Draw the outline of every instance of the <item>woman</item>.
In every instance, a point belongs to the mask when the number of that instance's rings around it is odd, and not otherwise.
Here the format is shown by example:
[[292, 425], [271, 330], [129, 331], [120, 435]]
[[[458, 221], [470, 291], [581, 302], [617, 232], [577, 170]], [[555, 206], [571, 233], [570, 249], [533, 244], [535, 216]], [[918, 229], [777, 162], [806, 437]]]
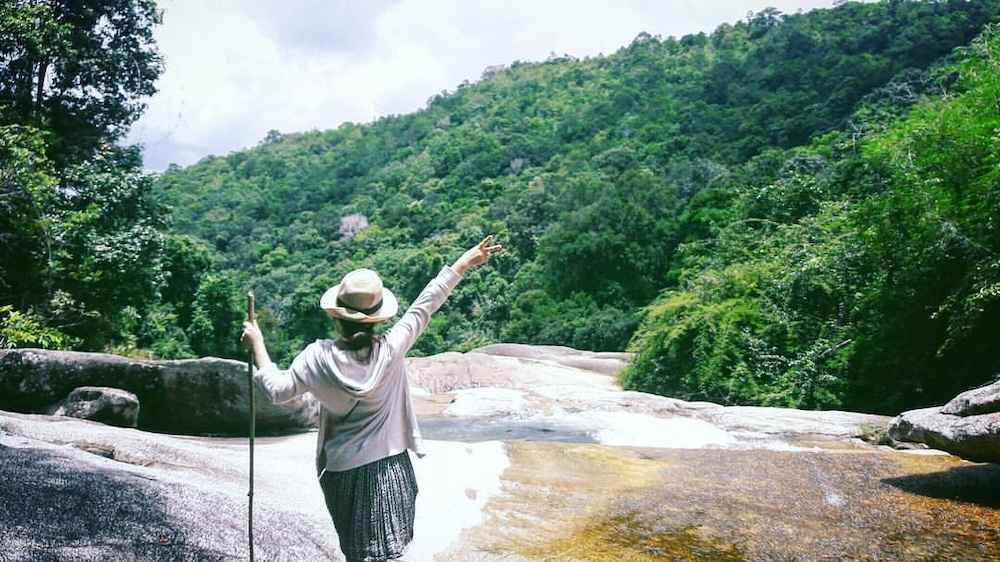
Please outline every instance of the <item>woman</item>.
[[317, 340], [296, 356], [288, 370], [282, 371], [270, 360], [257, 323], [244, 322], [243, 340], [251, 347], [257, 368], [255, 383], [272, 402], [282, 402], [309, 391], [322, 403], [317, 450], [317, 469], [327, 505], [348, 561], [373, 561], [399, 558], [412, 538], [417, 486], [407, 450], [413, 450], [419, 457], [424, 455], [405, 370], [405, 356], [428, 324], [430, 318], [468, 269], [485, 263], [491, 255], [503, 249], [489, 236], [463, 254], [451, 267], [447, 266], [429, 283], [398, 322], [384, 334], [374, 334], [374, 326], [396, 315], [398, 304], [392, 292], [384, 288], [376, 272], [366, 269], [352, 271], [321, 297], [320, 305], [336, 322], [341, 336], [335, 340]]

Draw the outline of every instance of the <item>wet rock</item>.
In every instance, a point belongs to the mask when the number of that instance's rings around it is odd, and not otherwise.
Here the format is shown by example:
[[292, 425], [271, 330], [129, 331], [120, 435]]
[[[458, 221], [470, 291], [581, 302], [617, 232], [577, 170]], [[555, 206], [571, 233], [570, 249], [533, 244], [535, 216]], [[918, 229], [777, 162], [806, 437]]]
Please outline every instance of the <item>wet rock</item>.
[[[411, 359], [411, 379], [425, 390], [413, 392], [429, 454], [413, 461], [421, 491], [417, 503], [417, 533], [406, 560], [817, 560], [1000, 559], [1000, 515], [993, 493], [1000, 481], [1000, 466], [969, 464], [948, 454], [920, 455], [871, 446], [851, 438], [866, 427], [884, 427], [889, 418], [861, 414], [721, 406], [621, 390], [614, 377], [566, 363], [579, 355], [571, 350], [520, 346]], [[246, 438], [178, 437], [109, 426], [72, 418], [0, 412], [0, 511], [0, 560], [159, 560], [246, 559], [247, 442]], [[255, 460], [255, 524], [259, 560], [340, 560], [337, 541], [312, 470], [315, 434], [257, 438]], [[21, 385], [53, 384], [54, 378], [11, 383], [0, 375], [0, 395]], [[233, 361], [235, 385], [245, 388], [245, 365]], [[147, 375], [154, 381], [171, 372], [159, 365]], [[159, 387], [182, 392], [183, 379]], [[967, 421], [983, 416], [946, 416]]]
[[715, 561], [964, 560], [1000, 560], [1000, 514], [993, 492], [1000, 484], [1000, 467], [965, 463], [949, 455], [926, 456], [864, 447], [806, 452], [716, 449], [635, 449], [586, 444], [514, 442], [509, 445], [510, 466], [504, 473], [504, 492], [488, 505], [486, 523], [464, 533], [465, 540], [435, 560], [560, 560], [591, 561], [710, 560]]
[[738, 406], [720, 407], [702, 409], [698, 414], [727, 429], [738, 431], [750, 431], [764, 434], [781, 435], [803, 434], [843, 438], [858, 437], [872, 428], [885, 428], [890, 419], [884, 416], [838, 411], [816, 411], [785, 408]]
[[789, 439], [846, 439], [886, 430], [889, 417], [837, 411], [805, 411], [781, 408], [727, 407], [707, 402], [693, 402], [621, 389], [615, 377], [606, 375], [619, 367], [609, 368], [608, 363], [626, 364], [628, 354], [582, 352], [565, 347], [500, 344], [480, 348], [464, 354], [448, 353], [410, 360], [410, 380], [425, 391], [415, 397], [416, 408], [424, 416], [436, 418], [433, 434], [455, 436], [455, 432], [441, 426], [446, 418], [463, 417], [486, 429], [466, 430], [468, 434], [522, 436], [536, 440], [542, 431], [547, 441], [579, 442], [584, 439], [618, 446], [693, 447], [710, 446], [780, 448], [794, 446]]
[[891, 421], [888, 434], [894, 441], [923, 443], [933, 448], [945, 451], [969, 460], [985, 462], [1000, 462], [1000, 413], [960, 416], [944, 413], [940, 407], [932, 407], [905, 412]]
[[519, 346], [528, 356], [524, 357], [495, 353], [491, 346], [466, 353], [448, 352], [428, 357], [407, 359], [410, 383], [434, 394], [445, 393], [460, 389], [483, 387], [508, 388], [530, 388], [542, 384], [563, 384], [597, 389], [618, 390], [613, 378], [599, 372], [570, 365], [565, 361], [574, 355], [564, 353], [564, 359], [557, 361], [542, 359], [557, 357], [551, 353], [543, 352], [534, 353], [533, 346]]
[[[78, 387], [95, 386], [118, 388], [134, 394], [142, 405], [137, 422], [139, 428], [162, 432], [185, 434], [243, 434], [247, 432], [249, 409], [249, 392], [245, 362], [214, 358], [171, 361], [144, 361], [107, 354], [24, 349], [0, 351], [0, 409], [22, 412], [47, 412], [51, 405], [61, 400]], [[256, 396], [257, 430], [262, 433], [302, 429], [314, 426], [317, 412], [315, 399], [308, 395], [281, 405], [272, 405], [257, 392]]]
[[471, 351], [477, 353], [546, 362], [562, 366], [576, 368], [608, 375], [613, 375], [625, 367], [632, 357], [632, 353], [614, 352], [598, 352], [584, 351], [562, 346], [550, 346], [502, 343], [489, 345]]
[[941, 413], [962, 416], [968, 416], [1000, 412], [1000, 379], [990, 384], [961, 393], [941, 408]]
[[74, 389], [67, 398], [54, 408], [53, 415], [80, 418], [121, 427], [136, 427], [140, 408], [140, 404], [135, 394], [116, 388], [87, 386]]

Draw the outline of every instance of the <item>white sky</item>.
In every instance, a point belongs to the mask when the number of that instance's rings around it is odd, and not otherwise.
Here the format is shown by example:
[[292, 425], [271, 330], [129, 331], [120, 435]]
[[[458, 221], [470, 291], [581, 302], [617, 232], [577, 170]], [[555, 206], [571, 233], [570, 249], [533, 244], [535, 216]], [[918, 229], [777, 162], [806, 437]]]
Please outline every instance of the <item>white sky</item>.
[[384, 115], [406, 113], [421, 109], [432, 95], [479, 77], [486, 66], [520, 61], [540, 61], [555, 53], [581, 57], [614, 52], [643, 31], [666, 37], [711, 30], [723, 22], [734, 22], [771, 5], [786, 13], [833, 5], [833, 0], [541, 0], [519, 1], [419, 0], [159, 0], [165, 16], [155, 35], [167, 65], [145, 115], [136, 123], [126, 141], [144, 144], [146, 168], [160, 171], [172, 163], [188, 165], [210, 154], [220, 155], [257, 144], [271, 128], [286, 132], [334, 128], [346, 121], [367, 122]]

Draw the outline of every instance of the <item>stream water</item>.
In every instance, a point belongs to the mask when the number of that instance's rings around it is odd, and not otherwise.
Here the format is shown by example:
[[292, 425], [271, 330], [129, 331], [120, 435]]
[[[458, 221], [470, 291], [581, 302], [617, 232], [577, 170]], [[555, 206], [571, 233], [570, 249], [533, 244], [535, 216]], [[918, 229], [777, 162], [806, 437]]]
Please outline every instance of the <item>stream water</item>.
[[[631, 427], [631, 433], [617, 436], [618, 446], [607, 445], [608, 436], [591, 430], [584, 418], [487, 416], [478, 418], [433, 416], [420, 420], [425, 438], [446, 444], [501, 440], [508, 460], [482, 507], [481, 521], [465, 527], [448, 550], [435, 551], [434, 560], [498, 559], [559, 560], [1000, 560], [1000, 466], [966, 462], [948, 455], [897, 452], [844, 439], [798, 439], [783, 448], [732, 433], [732, 441], [683, 418], [674, 425]], [[496, 460], [481, 459], [470, 449], [468, 455], [453, 456], [448, 462], [452, 478], [467, 478]], [[629, 446], [629, 442], [650, 442], [643, 434], [664, 434], [656, 447]], [[421, 490], [428, 496], [444, 493], [440, 483], [429, 482]], [[447, 499], [426, 497], [424, 510]], [[448, 519], [446, 509], [424, 521]], [[679, 435], [668, 436], [688, 429], [695, 437]], [[430, 464], [424, 464], [423, 476], [433, 472]]]
[[[419, 485], [415, 538], [406, 561], [566, 560], [775, 560], [1000, 560], [1000, 466], [966, 462], [948, 455], [904, 453], [841, 438], [799, 437], [782, 450], [690, 417], [666, 418], [654, 424], [634, 415], [576, 412], [567, 419], [561, 415], [461, 417], [423, 416], [427, 456], [413, 459]], [[28, 486], [63, 486], [63, 473], [77, 474], [80, 497], [101, 497], [117, 489], [111, 482], [141, 483], [148, 498], [156, 497], [166, 525], [187, 542], [172, 541], [172, 552], [209, 547], [238, 560], [245, 545], [240, 519], [246, 496], [248, 448], [245, 438], [179, 437], [103, 426], [86, 422], [9, 414], [2, 418], [0, 438], [14, 459], [24, 450], [49, 459]], [[316, 432], [256, 439], [255, 503], [260, 522], [262, 559], [317, 559], [334, 557], [336, 540], [313, 470]], [[100, 525], [133, 529], [142, 519], [127, 511], [100, 511]], [[45, 535], [59, 536], [78, 522], [64, 516]], [[121, 550], [130, 548], [128, 539], [109, 537]], [[28, 532], [26, 540], [44, 540]]]
[[464, 442], [499, 441], [524, 441], [580, 443], [598, 443], [592, 432], [566, 424], [544, 419], [530, 420], [514, 420], [502, 417], [458, 418], [447, 416], [421, 419], [420, 424], [421, 431], [425, 439]]

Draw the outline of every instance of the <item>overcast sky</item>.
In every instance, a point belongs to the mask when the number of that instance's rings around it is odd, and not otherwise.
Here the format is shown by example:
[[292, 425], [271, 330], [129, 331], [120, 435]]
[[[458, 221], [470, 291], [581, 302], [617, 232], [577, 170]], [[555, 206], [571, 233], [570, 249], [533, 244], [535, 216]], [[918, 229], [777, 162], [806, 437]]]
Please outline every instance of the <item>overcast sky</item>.
[[165, 18], [155, 35], [167, 65], [145, 115], [135, 124], [127, 140], [144, 144], [146, 168], [160, 171], [172, 163], [188, 165], [210, 154], [219, 155], [257, 144], [271, 128], [284, 132], [334, 128], [346, 121], [367, 122], [384, 115], [406, 113], [421, 109], [433, 94], [479, 78], [485, 66], [521, 61], [542, 61], [552, 53], [581, 57], [614, 52], [643, 31], [667, 37], [712, 30], [722, 22], [733, 22], [771, 5], [788, 14], [831, 5], [834, 0], [539, 0], [517, 1], [419, 0], [159, 0]]

